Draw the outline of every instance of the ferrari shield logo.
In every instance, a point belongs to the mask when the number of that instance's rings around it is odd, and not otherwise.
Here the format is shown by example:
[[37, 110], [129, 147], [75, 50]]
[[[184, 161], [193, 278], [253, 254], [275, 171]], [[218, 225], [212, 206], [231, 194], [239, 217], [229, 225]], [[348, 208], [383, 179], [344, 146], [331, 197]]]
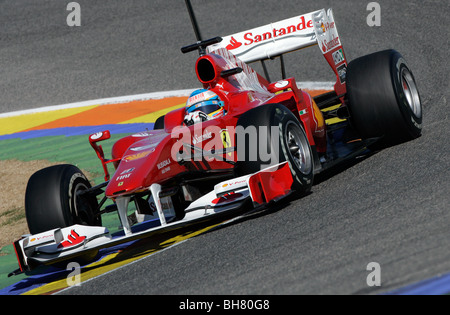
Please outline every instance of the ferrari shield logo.
[[[221, 131], [221, 137], [223, 145], [223, 147], [226, 151], [226, 149], [232, 147], [231, 142], [231, 138], [229, 134], [228, 130], [225, 129]], [[230, 152], [228, 154], [231, 158], [232, 154], [231, 152]]]

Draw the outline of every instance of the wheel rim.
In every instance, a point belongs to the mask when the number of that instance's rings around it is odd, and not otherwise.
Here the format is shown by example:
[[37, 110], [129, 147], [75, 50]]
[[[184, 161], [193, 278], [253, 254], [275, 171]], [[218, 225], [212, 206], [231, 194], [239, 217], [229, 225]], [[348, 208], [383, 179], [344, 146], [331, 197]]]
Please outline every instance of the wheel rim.
[[407, 68], [403, 68], [401, 73], [402, 87], [405, 96], [408, 104], [415, 116], [419, 118], [422, 116], [422, 112], [420, 99], [418, 91], [411, 72]]
[[73, 201], [73, 210], [76, 218], [81, 221], [80, 223], [88, 225], [89, 209], [89, 205], [88, 201], [84, 198], [79, 196], [79, 192], [89, 189], [89, 187], [83, 183], [78, 183], [75, 188], [74, 190]]
[[288, 148], [288, 153], [291, 158], [290, 160], [295, 163], [296, 167], [304, 174], [310, 174], [312, 167], [312, 160], [309, 147], [309, 144], [302, 130], [294, 122], [289, 122], [287, 126], [285, 134], [285, 138]]

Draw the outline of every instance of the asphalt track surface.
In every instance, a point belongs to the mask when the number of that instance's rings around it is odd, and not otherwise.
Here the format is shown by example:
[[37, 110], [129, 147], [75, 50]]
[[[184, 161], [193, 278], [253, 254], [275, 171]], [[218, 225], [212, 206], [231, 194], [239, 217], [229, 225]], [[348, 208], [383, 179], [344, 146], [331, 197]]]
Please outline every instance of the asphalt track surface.
[[[204, 38], [237, 32], [326, 7], [332, 7], [348, 60], [379, 50], [394, 48], [402, 53], [414, 72], [424, 107], [424, 135], [417, 140], [384, 150], [347, 168], [342, 168], [317, 182], [311, 195], [268, 211], [262, 212], [193, 238], [179, 245], [66, 291], [65, 294], [380, 294], [413, 283], [450, 272], [450, 173], [448, 113], [449, 84], [448, 77], [449, 37], [447, 32], [449, 1], [381, 1], [381, 26], [371, 28], [366, 23], [368, 1], [239, 1], [193, 0]], [[22, 0], [18, 1], [0, 1], [0, 112], [4, 112], [116, 96], [199, 87], [193, 70], [196, 54], [182, 55], [179, 47], [196, 41], [182, 0], [157, 1], [137, 0], [79, 1], [82, 11], [82, 26], [71, 28], [66, 25], [66, 1], [44, 0]], [[287, 55], [288, 75], [303, 81], [332, 81], [333, 77], [316, 46], [308, 50]], [[365, 281], [369, 273], [366, 268], [371, 261], [381, 265], [381, 287], [369, 287]]]

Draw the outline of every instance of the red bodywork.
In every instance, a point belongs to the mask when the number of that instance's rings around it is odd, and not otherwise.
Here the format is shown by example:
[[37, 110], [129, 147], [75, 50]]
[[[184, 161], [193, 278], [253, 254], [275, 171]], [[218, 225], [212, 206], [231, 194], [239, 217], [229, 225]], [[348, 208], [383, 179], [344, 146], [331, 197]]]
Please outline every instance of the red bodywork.
[[[106, 196], [110, 198], [137, 193], [147, 190], [152, 184], [169, 185], [174, 179], [199, 172], [200, 176], [206, 176], [220, 172], [233, 172], [233, 164], [228, 162], [237, 160], [236, 152], [231, 149], [235, 147], [235, 128], [240, 115], [251, 109], [268, 103], [279, 103], [290, 109], [303, 125], [311, 146], [319, 152], [326, 152], [326, 127], [322, 114], [310, 95], [298, 88], [295, 79], [291, 78], [270, 84], [246, 64], [224, 49], [220, 49], [213, 53], [202, 56], [197, 60], [196, 71], [199, 81], [207, 88], [215, 92], [224, 103], [225, 115], [219, 118], [207, 121], [203, 123], [187, 127], [183, 125], [185, 113], [183, 108], [170, 112], [164, 116], [164, 130], [147, 131], [120, 139], [112, 148], [112, 160], [105, 160], [102, 148], [95, 143], [110, 137], [105, 136], [90, 138], [91, 144], [102, 161], [105, 171], [105, 181], [110, 178], [105, 164], [113, 163], [116, 171], [111, 177], [106, 189]], [[176, 160], [176, 153], [184, 148], [186, 144], [191, 145], [192, 152], [209, 152], [213, 149], [217, 151], [228, 149], [227, 153], [220, 154], [223, 160], [207, 157], [180, 161]], [[238, 67], [242, 68], [242, 73], [226, 76], [220, 75], [225, 71]], [[246, 86], [242, 86], [243, 78]]]

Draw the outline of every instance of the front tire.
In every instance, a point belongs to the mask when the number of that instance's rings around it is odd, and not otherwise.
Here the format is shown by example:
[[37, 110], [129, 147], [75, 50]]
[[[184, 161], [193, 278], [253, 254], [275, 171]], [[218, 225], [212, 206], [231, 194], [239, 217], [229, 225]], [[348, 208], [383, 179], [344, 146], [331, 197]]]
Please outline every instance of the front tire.
[[54, 229], [67, 227], [75, 224], [92, 225], [90, 226], [101, 225], [101, 217], [96, 214], [98, 203], [95, 196], [86, 194], [80, 195], [79, 193], [92, 187], [83, 173], [76, 167], [72, 165], [56, 165], [41, 170], [33, 174], [30, 178], [27, 185], [25, 197], [25, 211], [29, 229], [32, 234], [35, 234]]
[[[309, 192], [312, 186], [314, 173], [314, 162], [312, 150], [303, 127], [295, 116], [284, 106], [280, 104], [268, 104], [253, 109], [247, 112], [239, 118], [236, 130], [236, 138], [238, 149], [238, 160], [236, 166], [236, 171], [239, 175], [243, 175], [255, 173], [267, 167], [288, 161], [294, 181], [292, 188], [301, 194], [305, 194]], [[252, 130], [256, 133], [257, 139], [252, 139]], [[270, 160], [267, 159], [270, 154]]]

